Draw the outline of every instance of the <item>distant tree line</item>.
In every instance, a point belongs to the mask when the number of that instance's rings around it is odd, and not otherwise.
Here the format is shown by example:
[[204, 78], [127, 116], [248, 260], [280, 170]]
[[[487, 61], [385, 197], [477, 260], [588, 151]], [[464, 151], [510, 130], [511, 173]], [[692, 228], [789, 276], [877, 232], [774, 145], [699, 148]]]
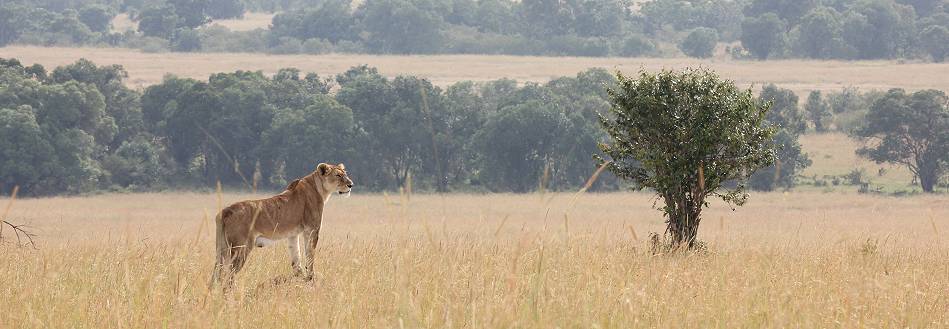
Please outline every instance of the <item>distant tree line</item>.
[[[167, 76], [163, 82], [140, 91], [127, 88], [123, 83], [128, 74], [119, 66], [98, 66], [86, 59], [48, 71], [39, 65], [25, 66], [15, 60], [0, 60], [0, 187], [4, 192], [19, 184], [27, 195], [48, 195], [101, 191], [140, 191], [214, 186], [217, 180], [230, 187], [272, 189], [282, 188], [288, 181], [312, 171], [318, 162], [344, 162], [363, 190], [393, 190], [412, 184], [415, 189], [433, 191], [472, 191], [527, 192], [539, 189], [570, 190], [579, 188], [596, 168], [593, 156], [606, 136], [596, 114], [609, 112], [607, 87], [616, 84], [616, 76], [597, 68], [541, 84], [522, 84], [505, 79], [481, 83], [461, 82], [442, 88], [415, 76], [384, 77], [374, 68], [359, 65], [332, 78], [285, 68], [270, 77], [260, 72], [241, 71], [211, 75], [206, 81]], [[935, 135], [924, 164], [917, 164], [919, 177], [943, 174], [946, 163], [947, 127], [945, 95], [934, 90], [919, 98], [896, 90], [883, 94], [854, 93], [812, 94], [802, 110], [793, 92], [768, 85], [755, 101], [772, 105], [764, 121], [777, 127], [778, 163], [751, 176], [747, 186], [760, 191], [793, 188], [803, 168], [810, 164], [797, 141], [800, 134], [817, 126], [816, 117], [824, 129], [844, 129], [851, 115], [881, 116], [879, 123], [861, 117], [856, 125], [859, 137], [885, 136], [905, 124], [895, 118], [889, 104], [902, 105], [896, 112], [921, 110], [909, 119], [929, 118], [928, 134]], [[867, 154], [876, 161], [908, 161], [900, 146], [873, 149], [878, 144], [868, 143]], [[614, 176], [602, 176], [593, 189], [614, 190], [625, 187]]]
[[[194, 51], [292, 53], [467, 54], [493, 54], [579, 56], [674, 56], [711, 57], [724, 48], [728, 56], [741, 59], [805, 58], [826, 59], [880, 59], [907, 58], [943, 61], [949, 52], [949, 5], [946, 0], [655, 0], [644, 2], [625, 0], [366, 0], [355, 4], [350, 0], [38, 0], [8, 0], [0, 3], [0, 45], [15, 43], [50, 45], [106, 45], [138, 48], [148, 51]], [[240, 17], [248, 10], [277, 12], [269, 29], [235, 32], [219, 26], [207, 26], [212, 20]], [[111, 32], [110, 21], [117, 13], [128, 13], [138, 24], [138, 31]]]

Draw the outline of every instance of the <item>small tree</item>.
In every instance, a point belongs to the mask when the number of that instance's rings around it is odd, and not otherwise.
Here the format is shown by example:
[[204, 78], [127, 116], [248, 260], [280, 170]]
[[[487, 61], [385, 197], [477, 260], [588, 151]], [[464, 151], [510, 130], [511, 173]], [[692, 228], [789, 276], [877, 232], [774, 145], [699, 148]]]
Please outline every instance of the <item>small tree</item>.
[[768, 13], [756, 18], [747, 18], [742, 24], [741, 42], [743, 47], [747, 49], [757, 58], [761, 60], [766, 60], [772, 55], [781, 53], [785, 47], [786, 41], [785, 33], [786, 29], [785, 24], [778, 16], [772, 13]]
[[718, 41], [718, 34], [716, 30], [709, 28], [697, 28], [688, 34], [686, 38], [679, 44], [679, 48], [686, 56], [701, 58], [708, 58], [712, 56], [715, 47]]
[[832, 58], [838, 55], [843, 47], [843, 42], [840, 35], [841, 31], [840, 14], [832, 8], [819, 6], [803, 17], [798, 27], [797, 47], [804, 56], [811, 58]]
[[921, 34], [921, 40], [922, 46], [932, 57], [934, 62], [943, 62], [949, 53], [949, 28], [942, 26], [934, 25], [923, 30]]
[[949, 157], [949, 103], [949, 99], [944, 92], [933, 90], [924, 90], [909, 94], [900, 89], [893, 89], [871, 105], [864, 124], [854, 131], [854, 135], [864, 141], [865, 145], [856, 153], [879, 163], [887, 162], [907, 166], [917, 177], [924, 192], [932, 193], [937, 182], [945, 170]]
[[774, 165], [764, 168], [751, 175], [747, 185], [753, 190], [764, 191], [772, 191], [778, 188], [790, 189], [794, 186], [796, 178], [801, 171], [812, 163], [803, 151], [798, 141], [799, 137], [806, 129], [806, 123], [803, 115], [798, 108], [798, 96], [791, 90], [778, 87], [773, 84], [769, 84], [762, 89], [759, 99], [759, 103], [771, 103], [770, 109], [765, 119], [766, 124], [772, 125], [776, 130], [773, 140], [776, 150], [776, 160]]
[[178, 26], [182, 24], [183, 20], [175, 13], [175, 8], [168, 4], [163, 4], [159, 5], [151, 5], [142, 10], [138, 16], [139, 21], [138, 30], [146, 36], [161, 37], [166, 39], [171, 37]]
[[108, 32], [113, 18], [115, 16], [111, 8], [107, 6], [99, 4], [89, 4], [82, 6], [78, 13], [79, 20], [93, 31], [96, 32]]
[[816, 131], [820, 133], [827, 132], [828, 130], [826, 120], [832, 116], [828, 104], [824, 100], [820, 91], [812, 91], [809, 95], [805, 107], [805, 111], [808, 117], [813, 123]]
[[636, 80], [618, 73], [618, 87], [609, 89], [611, 108], [609, 114], [600, 116], [601, 122], [613, 142], [599, 146], [612, 160], [608, 168], [620, 178], [632, 180], [638, 188], [652, 188], [663, 200], [667, 226], [666, 232], [673, 246], [693, 247], [701, 218], [702, 208], [708, 205], [706, 198], [711, 195], [720, 197], [729, 204], [742, 205], [747, 199], [743, 182], [751, 172], [774, 163], [775, 153], [772, 143], [774, 129], [764, 123], [770, 105], [756, 101], [750, 90], [740, 91], [732, 81], [723, 80], [713, 73], [705, 70], [688, 70], [683, 72], [664, 71], [658, 74], [642, 72]]

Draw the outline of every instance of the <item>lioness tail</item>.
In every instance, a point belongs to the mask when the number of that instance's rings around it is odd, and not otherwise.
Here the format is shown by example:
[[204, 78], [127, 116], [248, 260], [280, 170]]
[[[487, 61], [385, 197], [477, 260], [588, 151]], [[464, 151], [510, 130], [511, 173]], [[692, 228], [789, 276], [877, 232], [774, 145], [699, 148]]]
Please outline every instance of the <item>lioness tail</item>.
[[212, 284], [219, 282], [222, 280], [229, 270], [231, 259], [231, 249], [226, 237], [224, 227], [224, 217], [230, 213], [230, 209], [226, 208], [219, 213], [216, 217], [216, 259], [213, 277], [212, 280]]

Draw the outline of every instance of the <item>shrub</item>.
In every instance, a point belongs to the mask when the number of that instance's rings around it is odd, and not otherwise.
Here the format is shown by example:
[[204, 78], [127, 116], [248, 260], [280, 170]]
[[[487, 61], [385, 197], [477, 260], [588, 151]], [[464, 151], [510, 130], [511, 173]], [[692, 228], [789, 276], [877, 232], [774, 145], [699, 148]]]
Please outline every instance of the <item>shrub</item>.
[[619, 55], [626, 57], [639, 57], [652, 55], [656, 53], [656, 45], [646, 37], [639, 35], [632, 35], [623, 41], [623, 42], [619, 52]]
[[692, 30], [687, 36], [679, 45], [679, 49], [688, 56], [699, 58], [707, 58], [712, 56], [718, 41], [718, 34], [716, 30], [708, 28], [699, 28]]

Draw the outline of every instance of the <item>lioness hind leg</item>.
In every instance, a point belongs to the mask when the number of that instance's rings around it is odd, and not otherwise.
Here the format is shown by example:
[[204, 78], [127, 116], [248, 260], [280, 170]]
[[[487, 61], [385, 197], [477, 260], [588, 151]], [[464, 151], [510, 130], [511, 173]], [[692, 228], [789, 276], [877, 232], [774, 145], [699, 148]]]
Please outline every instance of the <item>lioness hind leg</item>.
[[306, 274], [305, 279], [309, 281], [312, 279], [314, 271], [314, 267], [315, 249], [317, 245], [319, 238], [319, 230], [312, 230], [304, 233], [305, 241], [305, 247], [304, 253], [306, 265]]
[[288, 239], [288, 247], [291, 259], [291, 266], [295, 276], [299, 277], [304, 275], [304, 270], [301, 263], [301, 257], [300, 240], [302, 240], [301, 234], [300, 235], [292, 236]]
[[238, 250], [235, 250], [233, 260], [231, 266], [231, 271], [233, 275], [236, 275], [242, 268], [246, 262], [252, 248], [252, 246], [246, 246]]
[[246, 263], [249, 256], [255, 245], [254, 245], [253, 241], [247, 241], [242, 244], [232, 244], [230, 264], [224, 267], [225, 271], [224, 273], [227, 283], [225, 287], [229, 286], [233, 283], [233, 279]]

